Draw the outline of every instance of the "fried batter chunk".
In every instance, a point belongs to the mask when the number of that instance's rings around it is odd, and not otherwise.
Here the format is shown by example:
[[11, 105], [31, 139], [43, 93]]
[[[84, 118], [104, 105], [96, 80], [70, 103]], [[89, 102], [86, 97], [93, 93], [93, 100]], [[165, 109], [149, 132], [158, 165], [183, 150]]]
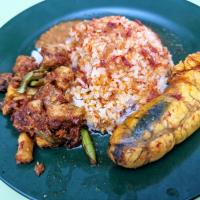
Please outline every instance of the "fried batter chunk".
[[20, 77], [22, 77], [28, 72], [38, 68], [38, 64], [36, 63], [34, 58], [29, 56], [28, 56], [21, 55], [17, 57], [15, 65], [13, 68], [13, 70], [16, 74], [17, 75]]
[[47, 83], [39, 89], [39, 90], [33, 98], [34, 99], [26, 102], [12, 114], [12, 118], [14, 127], [20, 131], [27, 132], [32, 136], [37, 135], [42, 133], [42, 137], [52, 144], [50, 146], [57, 146], [63, 144], [70, 148], [76, 146], [80, 144], [80, 137], [79, 130], [82, 125], [84, 121], [85, 117], [84, 109], [75, 106], [71, 104], [66, 102], [64, 98], [63, 92], [54, 86], [53, 84]]
[[46, 83], [45, 85], [40, 88], [34, 97], [34, 99], [39, 99], [43, 101], [45, 107], [46, 109], [48, 105], [56, 103], [64, 103], [65, 101], [62, 91], [55, 87], [56, 86], [50, 83]]
[[63, 90], [67, 90], [70, 86], [73, 81], [75, 76], [74, 77], [74, 73], [70, 67], [62, 66], [57, 68], [51, 73], [51, 75], [50, 79], [53, 81], [55, 81], [57, 87]]
[[61, 44], [59, 45], [47, 45], [42, 47], [40, 52], [43, 58], [42, 65], [43, 66], [46, 68], [55, 68], [62, 65], [66, 65], [66, 67], [69, 63], [68, 51], [67, 51], [65, 46]]
[[3, 73], [1, 74], [0, 75], [0, 92], [6, 92], [9, 84], [12, 78], [12, 73]]
[[[14, 75], [10, 74], [9, 76], [5, 75], [0, 75], [0, 91], [2, 85], [2, 90], [8, 89], [2, 107], [2, 111], [4, 115], [11, 114], [11, 119], [15, 128], [20, 132], [25, 132], [33, 139], [39, 147], [52, 147], [60, 145], [64, 145], [71, 148], [80, 144], [80, 129], [85, 121], [85, 109], [74, 106], [70, 94], [65, 92], [74, 83], [75, 75], [69, 64], [68, 52], [63, 44], [58, 45], [46, 45], [42, 47], [40, 52], [43, 58], [42, 63], [38, 64], [35, 61], [34, 57], [23, 56], [19, 56], [13, 69]], [[41, 78], [39, 75], [34, 77], [38, 77], [40, 78], [32, 78], [33, 76], [27, 82], [24, 76], [31, 71], [36, 74], [42, 74]], [[26, 88], [24, 92], [19, 92], [18, 88], [24, 85], [22, 83], [26, 84]], [[31, 85], [32, 80], [39, 83], [40, 79], [42, 84], [35, 86]]]
[[52, 134], [51, 133], [48, 128], [47, 123], [46, 115], [41, 100], [33, 100], [24, 104], [15, 112], [12, 115], [13, 124], [16, 129], [22, 132], [27, 132], [32, 136], [39, 131], [42, 131], [48, 134]]
[[[13, 87], [12, 82], [13, 81], [12, 79], [7, 89], [7, 92], [3, 102], [2, 109], [3, 115], [11, 114], [11, 113], [15, 111], [26, 102], [27, 102], [28, 98], [28, 96], [25, 96], [27, 95], [17, 93], [16, 88]], [[14, 76], [13, 80], [15, 78]]]
[[84, 110], [73, 105], [69, 104], [52, 104], [47, 107], [47, 114], [49, 121], [49, 125], [51, 129], [55, 129], [64, 128], [68, 127], [70, 124], [77, 125], [81, 122], [83, 117], [84, 117]]

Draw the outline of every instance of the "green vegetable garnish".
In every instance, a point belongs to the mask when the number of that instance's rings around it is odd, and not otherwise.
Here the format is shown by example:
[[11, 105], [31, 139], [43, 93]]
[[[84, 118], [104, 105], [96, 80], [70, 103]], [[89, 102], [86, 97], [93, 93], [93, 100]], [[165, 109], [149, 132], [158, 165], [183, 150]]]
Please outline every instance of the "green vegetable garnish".
[[26, 90], [27, 86], [32, 79], [34, 73], [33, 72], [32, 70], [31, 72], [29, 72], [24, 76], [19, 88], [18, 87], [17, 92], [22, 93], [24, 93]]
[[[24, 76], [22, 81], [21, 82], [20, 86], [17, 90], [18, 93], [25, 93], [28, 85], [31, 81], [40, 81], [41, 78], [45, 76], [43, 75], [47, 72], [42, 69], [37, 69], [39, 70], [36, 70], [29, 72]], [[35, 82], [31, 84], [36, 84]]]
[[44, 84], [44, 80], [42, 79], [38, 80], [34, 80], [30, 82], [30, 86], [32, 87], [36, 87], [40, 86]]
[[97, 163], [96, 159], [96, 155], [95, 148], [89, 133], [87, 129], [83, 128], [81, 130], [82, 144], [84, 149], [86, 153], [89, 158], [91, 164], [95, 165]]

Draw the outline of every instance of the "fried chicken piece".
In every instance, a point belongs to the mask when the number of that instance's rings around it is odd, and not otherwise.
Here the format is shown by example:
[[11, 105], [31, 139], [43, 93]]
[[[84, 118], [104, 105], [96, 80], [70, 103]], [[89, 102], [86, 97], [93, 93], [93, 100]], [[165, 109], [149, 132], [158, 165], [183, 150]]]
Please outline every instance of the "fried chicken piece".
[[65, 103], [65, 98], [62, 91], [54, 86], [53, 84], [47, 83], [44, 86], [40, 87], [40, 88], [34, 97], [34, 99], [41, 99], [43, 101], [45, 108], [49, 105], [51, 104], [58, 103]]
[[[62, 45], [59, 46], [46, 46], [42, 48], [43, 59], [43, 63], [38, 67], [33, 58], [25, 56], [19, 56], [14, 67], [16, 74], [12, 79], [9, 85], [2, 109], [4, 114], [11, 114], [11, 119], [15, 128], [21, 132], [25, 132], [31, 136], [29, 137], [34, 137], [38, 146], [43, 147], [54, 147], [62, 144], [66, 144], [66, 146], [71, 148], [80, 144], [80, 135], [79, 130], [85, 120], [85, 110], [72, 105], [71, 102], [72, 98], [64, 92], [74, 80], [74, 72], [68, 67], [59, 65], [67, 64], [68, 61], [67, 52]], [[27, 87], [25, 92], [21, 94], [17, 91], [17, 87], [25, 74], [29, 71], [41, 66], [47, 68], [52, 67], [49, 73], [47, 69], [46, 71], [45, 77], [43, 77], [44, 84], [36, 88]]]
[[6, 92], [9, 84], [11, 80], [13, 75], [11, 74], [13, 73], [3, 73], [1, 74], [0, 75], [0, 92]]
[[43, 60], [41, 64], [43, 66], [46, 68], [56, 68], [56, 67], [64, 65], [67, 66], [69, 65], [69, 61], [68, 52], [65, 47], [65, 46], [61, 44], [59, 45], [47, 45], [42, 47], [40, 52], [43, 58]]
[[10, 83], [7, 89], [7, 92], [3, 102], [2, 109], [3, 116], [4, 115], [10, 114], [19, 108], [20, 106], [24, 104], [25, 101], [26, 103], [29, 97], [23, 94], [21, 94], [17, 93], [16, 88], [13, 87], [11, 83]]
[[18, 76], [22, 78], [25, 74], [33, 70], [38, 68], [38, 64], [36, 63], [34, 58], [29, 56], [28, 56], [21, 55], [17, 57], [15, 65], [13, 68], [13, 70], [16, 74]]
[[68, 133], [67, 137], [65, 141], [65, 145], [69, 148], [72, 148], [79, 145], [81, 143], [80, 132], [81, 127], [79, 126], [74, 126], [76, 127], [71, 127], [69, 131], [69, 135]]
[[[53, 85], [48, 83], [41, 87], [40, 87], [39, 91], [34, 95], [33, 99], [28, 101], [16, 110], [12, 115], [13, 124], [16, 129], [29, 133], [31, 136], [35, 135], [38, 146], [44, 147], [48, 147], [57, 146], [61, 144], [66, 143], [68, 147], [77, 146], [80, 142], [80, 134], [77, 130], [81, 127], [85, 119], [85, 109], [77, 107], [71, 104], [66, 102], [62, 91], [57, 88]], [[61, 130], [63, 130], [65, 134], [61, 134]]]
[[[85, 113], [83, 109], [74, 106], [69, 104], [54, 105], [49, 105], [47, 108], [47, 112], [43, 109], [41, 104], [41, 100], [33, 100], [22, 106], [22, 107], [12, 114], [12, 118], [14, 127], [21, 131], [27, 131], [31, 136], [36, 135], [36, 142], [38, 146], [43, 147], [48, 147], [57, 146], [61, 144], [65, 143], [67, 147], [72, 147], [76, 146], [80, 144], [80, 131], [79, 133], [80, 128], [84, 122], [85, 118]], [[42, 137], [40, 137], [41, 131], [42, 133]]]
[[40, 131], [42, 131], [50, 135], [51, 133], [47, 125], [47, 122], [45, 110], [44, 110], [42, 101], [38, 99], [37, 100], [33, 100], [28, 102], [21, 106], [18, 110], [13, 113], [11, 118], [13, 122], [13, 126], [18, 130], [26, 132], [33, 136], [36, 133]]
[[32, 140], [28, 135], [29, 134], [23, 133], [22, 132], [19, 136], [18, 141], [18, 149], [16, 155], [16, 162], [17, 164], [24, 163], [30, 163], [33, 159], [33, 148], [34, 144]]
[[63, 90], [67, 90], [73, 82], [75, 77], [74, 73], [70, 67], [63, 66], [56, 68], [51, 74], [50, 80], [55, 81], [55, 83], [58, 88]]
[[55, 135], [60, 138], [64, 139], [64, 142], [67, 147], [70, 148], [77, 146], [80, 144], [80, 128], [84, 122], [85, 120], [85, 110], [82, 108], [80, 108], [70, 104], [52, 104], [47, 107], [48, 124], [51, 130], [52, 130], [56, 131]]
[[[85, 113], [83, 108], [80, 108], [70, 104], [52, 104], [47, 107], [47, 115], [50, 122], [50, 123], [50, 127], [55, 128], [55, 124], [54, 122], [53, 125], [52, 127], [51, 123], [56, 121], [62, 123], [62, 122], [66, 122], [68, 124], [78, 124], [83, 121]], [[59, 123], [56, 123], [58, 125]]]

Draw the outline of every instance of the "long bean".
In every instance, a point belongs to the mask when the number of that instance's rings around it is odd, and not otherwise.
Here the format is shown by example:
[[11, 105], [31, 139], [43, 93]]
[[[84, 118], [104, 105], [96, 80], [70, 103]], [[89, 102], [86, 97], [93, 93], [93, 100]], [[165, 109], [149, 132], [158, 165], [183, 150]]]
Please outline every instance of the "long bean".
[[44, 84], [44, 80], [42, 79], [38, 80], [34, 80], [30, 82], [30, 86], [32, 87], [36, 87], [40, 86]]
[[20, 86], [17, 90], [18, 93], [25, 93], [28, 85], [31, 81], [37, 81], [35, 80], [39, 81], [42, 77], [43, 78], [46, 72], [43, 69], [39, 70], [41, 69], [37, 70], [36, 70], [29, 72], [24, 76], [22, 81], [21, 82]]
[[33, 72], [32, 70], [31, 72], [29, 72], [24, 76], [19, 88], [17, 90], [18, 93], [24, 93], [26, 90], [27, 86], [32, 79], [34, 73]]
[[81, 130], [82, 144], [84, 149], [86, 153], [89, 158], [91, 164], [95, 165], [97, 163], [96, 156], [95, 148], [91, 137], [90, 136], [90, 135], [87, 129], [83, 128]]

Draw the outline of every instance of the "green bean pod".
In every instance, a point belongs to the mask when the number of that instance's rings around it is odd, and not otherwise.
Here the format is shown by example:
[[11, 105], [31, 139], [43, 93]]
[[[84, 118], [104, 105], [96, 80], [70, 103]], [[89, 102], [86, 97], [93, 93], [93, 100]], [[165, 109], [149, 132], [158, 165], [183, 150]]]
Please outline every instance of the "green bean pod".
[[26, 90], [27, 86], [32, 79], [34, 73], [33, 72], [32, 70], [31, 72], [29, 72], [24, 76], [19, 88], [17, 90], [18, 93], [24, 93]]
[[[30, 83], [34, 86], [38, 86], [42, 84], [41, 83], [40, 79], [43, 78], [46, 73], [47, 72], [42, 69], [37, 69], [39, 70], [36, 70], [29, 72], [24, 76], [22, 81], [21, 82], [20, 86], [17, 90], [17, 92], [22, 94], [25, 93], [27, 88]], [[32, 83], [32, 81], [37, 81], [37, 83], [35, 82]]]
[[32, 87], [36, 87], [40, 86], [44, 84], [44, 80], [42, 79], [38, 80], [34, 80], [30, 82], [30, 86]]
[[89, 133], [87, 129], [83, 128], [81, 130], [82, 144], [84, 149], [86, 153], [89, 158], [91, 164], [95, 165], [97, 163], [96, 156], [95, 148]]

